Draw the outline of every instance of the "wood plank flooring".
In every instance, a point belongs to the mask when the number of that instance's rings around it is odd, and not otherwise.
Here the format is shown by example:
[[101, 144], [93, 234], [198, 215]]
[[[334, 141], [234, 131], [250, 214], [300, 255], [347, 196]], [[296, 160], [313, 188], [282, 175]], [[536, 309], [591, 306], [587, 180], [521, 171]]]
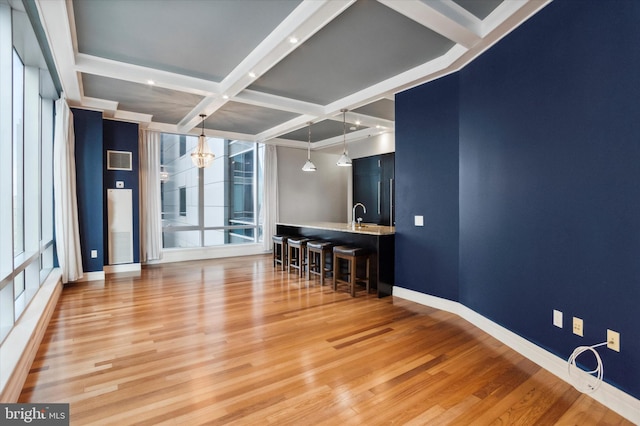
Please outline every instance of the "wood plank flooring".
[[139, 277], [110, 276], [104, 281], [65, 286], [20, 398], [21, 402], [70, 402], [71, 425], [237, 424], [242, 425], [373, 425], [396, 424], [419, 425], [632, 425], [625, 419], [579, 392], [457, 316], [397, 298], [378, 299], [361, 291], [355, 297], [274, 269], [269, 255], [145, 267]]

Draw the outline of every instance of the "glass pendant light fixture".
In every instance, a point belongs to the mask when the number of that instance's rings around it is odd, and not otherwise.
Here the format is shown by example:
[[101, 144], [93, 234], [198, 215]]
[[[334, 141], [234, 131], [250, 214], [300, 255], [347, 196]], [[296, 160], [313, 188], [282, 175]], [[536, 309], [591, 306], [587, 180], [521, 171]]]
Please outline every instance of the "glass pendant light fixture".
[[315, 172], [317, 169], [313, 162], [311, 161], [310, 156], [311, 133], [311, 126], [312, 122], [308, 122], [308, 127], [309, 125], [308, 132], [308, 157], [306, 162], [302, 168], [303, 171], [308, 172]]
[[202, 130], [201, 134], [198, 139], [198, 143], [195, 151], [192, 152], [191, 155], [192, 160], [195, 166], [199, 168], [204, 168], [208, 167], [213, 160], [215, 156], [211, 151], [208, 145], [206, 137], [204, 133], [204, 120], [207, 116], [204, 114], [200, 114], [202, 121]]
[[341, 111], [343, 114], [343, 153], [336, 164], [339, 166], [344, 167], [352, 166], [352, 161], [348, 155], [347, 147], [346, 142], [346, 115], [347, 109], [342, 109]]
[[164, 165], [161, 165], [160, 168], [160, 181], [163, 183], [169, 181], [169, 173]]

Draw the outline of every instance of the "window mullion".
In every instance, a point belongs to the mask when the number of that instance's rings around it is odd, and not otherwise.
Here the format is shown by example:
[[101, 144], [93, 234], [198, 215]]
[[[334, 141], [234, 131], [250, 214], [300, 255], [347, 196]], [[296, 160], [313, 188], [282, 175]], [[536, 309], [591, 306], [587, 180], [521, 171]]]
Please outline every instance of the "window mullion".
[[199, 167], [198, 172], [198, 221], [200, 240], [200, 246], [203, 247], [205, 246], [204, 223], [204, 169]]

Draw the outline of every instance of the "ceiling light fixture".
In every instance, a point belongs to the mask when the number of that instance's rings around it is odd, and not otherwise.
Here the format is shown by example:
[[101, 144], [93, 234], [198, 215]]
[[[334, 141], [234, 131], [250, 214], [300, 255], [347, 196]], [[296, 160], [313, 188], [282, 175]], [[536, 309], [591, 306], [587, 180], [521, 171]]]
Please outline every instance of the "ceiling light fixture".
[[193, 162], [196, 167], [200, 168], [204, 168], [208, 167], [215, 157], [208, 146], [207, 139], [204, 133], [204, 121], [207, 115], [203, 114], [199, 114], [202, 120], [202, 130], [201, 134], [198, 139], [197, 149], [191, 153], [191, 157]]
[[303, 171], [308, 172], [313, 172], [317, 171], [317, 169], [313, 162], [311, 161], [310, 157], [311, 135], [311, 126], [312, 122], [308, 122], [308, 153], [308, 157], [306, 162], [302, 168]]
[[292, 44], [294, 44], [298, 43], [298, 38], [294, 36], [292, 36], [289, 38], [289, 42]]
[[160, 181], [163, 183], [169, 181], [170, 177], [169, 173], [164, 165], [161, 165], [160, 168]]
[[253, 72], [249, 72], [249, 74], [248, 74], [250, 78], [255, 78], [257, 76], [256, 73], [252, 71]]
[[343, 153], [336, 164], [342, 167], [347, 167], [352, 166], [352, 160], [349, 158], [347, 149], [346, 140], [346, 115], [347, 109], [340, 109], [343, 114]]

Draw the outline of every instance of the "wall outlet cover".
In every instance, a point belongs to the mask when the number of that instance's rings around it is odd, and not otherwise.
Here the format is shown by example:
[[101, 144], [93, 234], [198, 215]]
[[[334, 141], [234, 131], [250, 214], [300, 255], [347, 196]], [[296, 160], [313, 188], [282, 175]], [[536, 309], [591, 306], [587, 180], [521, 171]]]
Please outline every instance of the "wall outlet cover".
[[559, 328], [563, 328], [563, 315], [562, 311], [556, 310], [554, 308], [553, 313], [553, 325]]
[[424, 226], [424, 219], [422, 215], [416, 215], [414, 218], [414, 222], [415, 226]]
[[583, 337], [583, 321], [582, 319], [577, 317], [573, 317], [573, 333], [579, 336]]
[[607, 347], [615, 351], [620, 352], [620, 335], [618, 332], [608, 329], [607, 330]]

